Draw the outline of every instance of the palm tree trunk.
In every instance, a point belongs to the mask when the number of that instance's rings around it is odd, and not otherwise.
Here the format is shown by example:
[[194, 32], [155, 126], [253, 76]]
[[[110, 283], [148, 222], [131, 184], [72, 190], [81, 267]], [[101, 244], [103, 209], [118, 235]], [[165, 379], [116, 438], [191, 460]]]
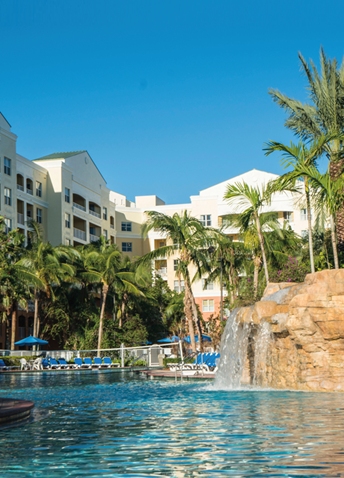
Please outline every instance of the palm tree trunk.
[[332, 214], [330, 215], [331, 231], [331, 236], [333, 251], [334, 257], [335, 269], [339, 269], [338, 253], [337, 248], [336, 236], [334, 218]]
[[38, 312], [39, 294], [36, 288], [35, 287], [34, 294], [35, 308], [34, 317], [33, 336], [36, 337], [37, 337], [37, 332]]
[[191, 292], [189, 281], [185, 277], [185, 283], [184, 306], [184, 312], [188, 322], [189, 331], [191, 346], [193, 352], [196, 352], [196, 346], [194, 328], [193, 312], [192, 301], [190, 292]]
[[260, 258], [257, 256], [255, 256], [253, 260], [254, 264], [254, 297], [256, 300], [258, 293], [258, 283], [259, 273], [259, 269], [261, 262]]
[[197, 308], [194, 297], [194, 296], [191, 290], [192, 305], [194, 321], [196, 325], [197, 329], [199, 344], [199, 348], [200, 352], [203, 352], [203, 345], [202, 330], [200, 321], [198, 317], [198, 313]]
[[100, 316], [99, 328], [98, 341], [98, 348], [97, 355], [99, 358], [100, 354], [100, 350], [102, 341], [103, 329], [103, 320], [105, 308], [107, 294], [109, 289], [109, 287], [107, 284], [103, 284], [102, 293], [102, 300]]
[[234, 288], [233, 279], [231, 273], [228, 275], [230, 286], [230, 302], [232, 306], [234, 303]]
[[267, 286], [269, 282], [269, 279], [267, 263], [265, 252], [264, 243], [264, 239], [261, 230], [261, 226], [260, 222], [259, 217], [257, 214], [255, 218], [256, 219], [256, 223], [258, 234], [260, 245], [262, 253], [263, 262], [265, 274], [266, 282]]
[[[339, 252], [344, 251], [344, 204], [336, 212], [335, 221], [337, 236], [337, 248]], [[336, 181], [340, 177], [343, 172], [344, 168], [344, 160], [335, 161], [336, 158], [330, 158], [329, 170], [330, 176], [333, 181]], [[334, 156], [338, 154], [334, 151]]]
[[14, 350], [15, 348], [15, 344], [14, 346], [15, 341], [17, 325], [17, 304], [15, 301], [12, 306], [12, 320], [11, 339], [11, 350]]
[[313, 273], [315, 272], [314, 259], [313, 249], [312, 234], [311, 212], [310, 202], [310, 198], [307, 184], [307, 180], [305, 180], [306, 191], [306, 195], [307, 215], [308, 223], [309, 243], [309, 250], [310, 256], [311, 272]]

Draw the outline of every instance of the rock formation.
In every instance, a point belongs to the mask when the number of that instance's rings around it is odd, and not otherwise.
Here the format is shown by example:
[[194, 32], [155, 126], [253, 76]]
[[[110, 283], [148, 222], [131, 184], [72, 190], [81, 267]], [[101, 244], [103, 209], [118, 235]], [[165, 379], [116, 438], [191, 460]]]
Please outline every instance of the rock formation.
[[236, 316], [241, 324], [250, 324], [250, 333], [247, 360], [243, 376], [243, 381], [257, 381], [257, 371], [260, 367], [257, 358], [259, 354], [257, 337], [259, 329], [263, 325], [270, 324], [271, 337], [267, 354], [264, 358], [264, 373], [260, 373], [258, 383], [263, 386], [292, 389], [320, 391], [344, 391], [344, 270], [328, 270], [307, 275], [304, 283], [280, 283], [268, 285], [261, 300], [252, 306], [239, 309]]

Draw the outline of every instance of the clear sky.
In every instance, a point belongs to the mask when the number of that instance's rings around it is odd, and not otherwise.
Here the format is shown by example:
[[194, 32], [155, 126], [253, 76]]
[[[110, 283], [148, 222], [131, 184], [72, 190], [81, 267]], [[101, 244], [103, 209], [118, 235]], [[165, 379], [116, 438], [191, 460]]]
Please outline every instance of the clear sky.
[[327, 54], [341, 61], [344, 51], [343, 33], [341, 26], [344, 10], [344, 1], [292, 0], [285, 1], [183, 0], [0, 0], [1, 53], [0, 58], [0, 110], [12, 125], [12, 131], [18, 135], [17, 152], [31, 159], [55, 152], [87, 149], [108, 182], [108, 187], [134, 200], [135, 195], [155, 194], [169, 203], [188, 202], [190, 195], [253, 168], [280, 173], [278, 155], [266, 158], [262, 152], [263, 143], [271, 139], [284, 142], [292, 139], [292, 134], [284, 129], [284, 114], [272, 101], [266, 91], [271, 86], [303, 101], [306, 97], [305, 81], [300, 72], [298, 51], [318, 64], [320, 46], [323, 45]]

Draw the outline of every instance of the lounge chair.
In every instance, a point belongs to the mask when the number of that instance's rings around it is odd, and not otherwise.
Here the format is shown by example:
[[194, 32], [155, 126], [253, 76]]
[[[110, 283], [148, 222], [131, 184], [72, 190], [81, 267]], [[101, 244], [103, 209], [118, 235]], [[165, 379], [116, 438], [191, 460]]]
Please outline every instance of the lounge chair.
[[83, 368], [87, 368], [87, 369], [91, 368], [91, 366], [82, 362], [84, 361], [80, 358], [74, 358], [75, 365], [76, 365], [78, 369]]
[[68, 364], [64, 358], [60, 358], [58, 361], [62, 369], [76, 368], [78, 367], [74, 364]]
[[99, 367], [100, 368], [108, 368], [111, 366], [108, 364], [103, 363], [102, 359], [99, 357], [94, 357], [94, 365]]
[[3, 370], [7, 370], [10, 368], [4, 363], [3, 359], [0, 359], [0, 370], [5, 371]]
[[89, 368], [98, 367], [99, 369], [99, 365], [97, 365], [93, 363], [91, 358], [90, 357], [86, 357], [85, 359], [84, 357], [84, 364], [89, 366]]
[[28, 362], [27, 363], [26, 359], [22, 358], [21, 360], [20, 358], [20, 369], [23, 370], [30, 370], [30, 366]]
[[51, 367], [51, 369], [59, 369], [61, 368], [60, 364], [55, 360], [57, 359], [51, 358], [49, 360]]
[[45, 357], [42, 361], [42, 368], [45, 369], [50, 369], [51, 367], [51, 366], [49, 362]]
[[115, 367], [120, 367], [120, 365], [121, 364], [117, 363], [112, 362], [111, 358], [109, 357], [104, 357], [103, 359], [104, 365]]
[[215, 373], [217, 370], [220, 357], [220, 354], [218, 353], [214, 353], [207, 362], [207, 363], [204, 364], [203, 367], [204, 372], [209, 373]]

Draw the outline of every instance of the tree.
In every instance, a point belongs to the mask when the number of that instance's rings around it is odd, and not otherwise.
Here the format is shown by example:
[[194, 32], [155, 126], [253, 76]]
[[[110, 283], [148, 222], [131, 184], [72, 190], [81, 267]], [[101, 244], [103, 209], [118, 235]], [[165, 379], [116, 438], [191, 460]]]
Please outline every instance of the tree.
[[[211, 228], [205, 228], [199, 220], [189, 215], [186, 210], [181, 216], [177, 213], [170, 216], [154, 211], [145, 212], [148, 217], [142, 228], [142, 233], [145, 238], [152, 229], [157, 230], [169, 240], [171, 244], [159, 248], [145, 255], [141, 260], [150, 262], [163, 257], [169, 257], [174, 254], [178, 254], [179, 258], [179, 271], [184, 280], [185, 291], [184, 292], [184, 310], [188, 323], [190, 337], [192, 350], [196, 351], [195, 335], [194, 330], [193, 323], [198, 321], [197, 310], [191, 286], [191, 279], [189, 270], [189, 266], [192, 264], [199, 268], [200, 264], [207, 261], [206, 250], [213, 243], [215, 231]], [[199, 333], [200, 347], [202, 346], [201, 337]]]
[[241, 183], [237, 182], [236, 183], [228, 185], [224, 198], [225, 200], [226, 198], [229, 205], [233, 205], [241, 210], [240, 215], [242, 224], [244, 228], [248, 227], [252, 222], [253, 219], [256, 224], [257, 232], [257, 236], [259, 240], [262, 256], [266, 282], [268, 285], [269, 281], [268, 266], [266, 258], [263, 235], [261, 230], [261, 226], [259, 217], [264, 206], [270, 204], [271, 200], [271, 193], [269, 184], [260, 188], [258, 187], [250, 186], [244, 182]]
[[306, 173], [307, 166], [316, 165], [316, 160], [324, 153], [326, 146], [337, 136], [334, 134], [322, 135], [311, 143], [309, 147], [301, 141], [297, 144], [292, 143], [288, 146], [277, 142], [271, 141], [266, 144], [265, 153], [267, 155], [277, 151], [282, 152], [283, 159], [281, 160], [281, 164], [286, 169], [291, 167], [294, 169], [283, 175], [275, 182], [274, 187], [276, 191], [290, 191], [301, 192], [300, 188], [295, 187], [297, 180], [302, 180], [304, 184], [308, 225], [308, 232], [311, 272], [315, 272], [313, 247], [312, 232], [311, 199], [311, 192], [309, 179]]
[[[311, 59], [310, 66], [299, 52], [299, 57], [302, 69], [308, 81], [307, 89], [310, 103], [303, 103], [289, 97], [274, 89], [270, 89], [269, 93], [277, 104], [288, 113], [288, 117], [285, 122], [285, 126], [304, 140], [314, 140], [332, 132], [338, 136], [327, 143], [325, 148], [329, 162], [329, 174], [333, 182], [343, 174], [344, 164], [344, 144], [341, 136], [344, 131], [344, 63], [339, 66], [336, 59], [332, 60], [326, 56], [322, 47], [320, 54], [320, 74]], [[344, 250], [344, 209], [343, 204], [336, 212], [336, 225], [339, 251]]]
[[98, 341], [98, 355], [99, 357], [102, 342], [103, 330], [103, 322], [107, 296], [110, 288], [115, 286], [116, 282], [118, 282], [125, 286], [128, 291], [139, 294], [141, 293], [133, 282], [134, 278], [134, 274], [130, 272], [118, 272], [121, 258], [121, 254], [118, 250], [116, 245], [108, 245], [104, 243], [97, 249], [91, 247], [89, 251], [86, 251], [84, 261], [86, 271], [80, 275], [87, 281], [101, 286], [101, 302], [99, 328]]

